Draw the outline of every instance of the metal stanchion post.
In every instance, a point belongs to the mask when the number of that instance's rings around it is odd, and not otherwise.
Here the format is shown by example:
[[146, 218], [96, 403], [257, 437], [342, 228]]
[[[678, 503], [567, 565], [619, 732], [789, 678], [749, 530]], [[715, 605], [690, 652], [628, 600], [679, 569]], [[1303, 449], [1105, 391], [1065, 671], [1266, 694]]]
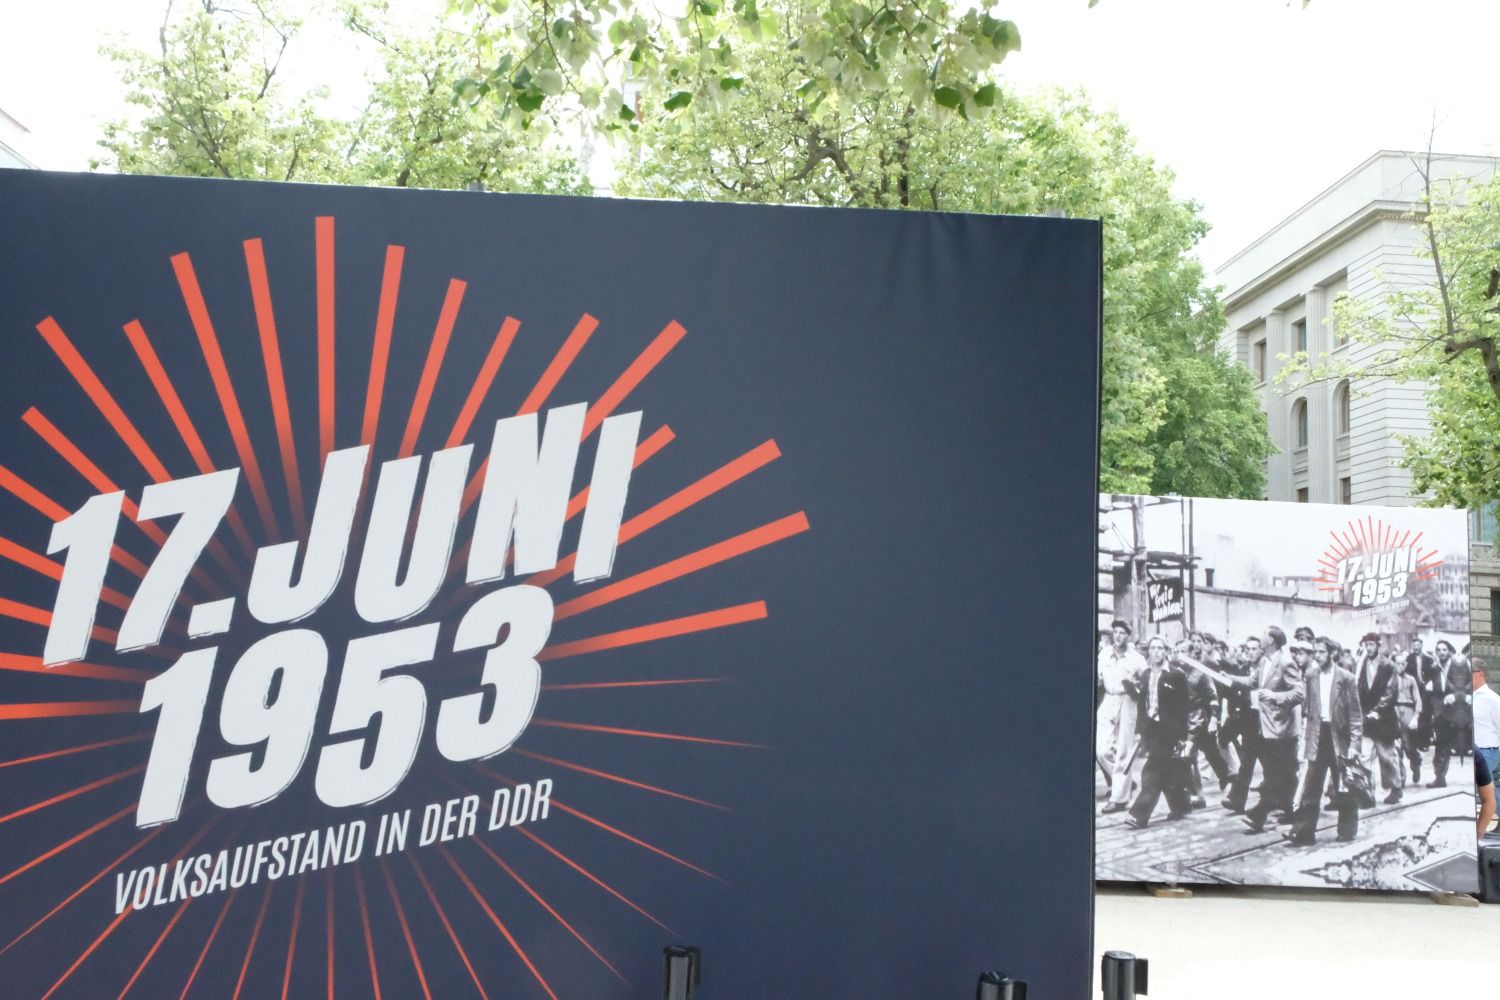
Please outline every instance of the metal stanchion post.
[[977, 1000], [1026, 1000], [1027, 992], [1027, 984], [1021, 980], [1016, 980], [1000, 972], [991, 971], [982, 974], [978, 979]]
[[699, 982], [701, 971], [700, 950], [695, 947], [668, 946], [664, 950], [665, 958], [663, 1000], [689, 1000]]
[[1101, 967], [1102, 993], [1104, 1000], [1135, 1000], [1138, 994], [1148, 993], [1147, 960], [1124, 951], [1107, 951], [1103, 957]]

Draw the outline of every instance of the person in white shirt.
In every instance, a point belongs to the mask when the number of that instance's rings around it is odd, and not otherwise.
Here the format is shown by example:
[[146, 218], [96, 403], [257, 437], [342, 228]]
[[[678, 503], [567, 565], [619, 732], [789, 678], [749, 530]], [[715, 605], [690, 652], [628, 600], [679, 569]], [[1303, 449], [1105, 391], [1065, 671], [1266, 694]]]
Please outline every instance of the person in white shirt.
[[1136, 700], [1139, 680], [1147, 669], [1145, 660], [1131, 644], [1132, 628], [1124, 620], [1114, 620], [1109, 645], [1101, 647], [1098, 657], [1098, 675], [1103, 697], [1096, 714], [1096, 745], [1100, 766], [1110, 777], [1110, 796], [1103, 813], [1116, 813], [1126, 810], [1129, 801], [1132, 766], [1134, 762], [1138, 708]]
[[1500, 695], [1488, 686], [1486, 674], [1482, 661], [1476, 658], [1472, 662], [1472, 676], [1473, 698], [1472, 702], [1475, 749], [1485, 760], [1492, 774], [1496, 773], [1500, 760]]

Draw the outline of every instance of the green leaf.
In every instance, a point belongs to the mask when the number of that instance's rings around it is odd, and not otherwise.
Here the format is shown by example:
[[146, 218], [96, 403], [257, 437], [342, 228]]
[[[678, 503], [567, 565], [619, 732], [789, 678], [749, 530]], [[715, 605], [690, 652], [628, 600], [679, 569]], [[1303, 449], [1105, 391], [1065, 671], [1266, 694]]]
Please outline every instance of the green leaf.
[[669, 111], [675, 111], [686, 107], [692, 103], [693, 95], [687, 91], [678, 91], [670, 96], [663, 104], [664, 108]]
[[721, 91], [727, 91], [741, 89], [745, 83], [745, 78], [738, 76], [725, 76], [720, 79], [719, 84]]
[[634, 121], [637, 117], [636, 112], [631, 106], [621, 104], [618, 111], [618, 116], [621, 120], [628, 121]]
[[544, 102], [545, 96], [540, 90], [530, 90], [518, 94], [516, 100], [518, 106], [524, 111], [529, 113], [538, 111]]
[[962, 108], [964, 101], [962, 94], [955, 88], [948, 86], [939, 86], [933, 93], [934, 100], [941, 106], [952, 109]]
[[608, 37], [611, 44], [617, 47], [622, 45], [629, 36], [629, 29], [627, 24], [622, 20], [618, 20], [611, 24], [608, 30]]
[[993, 107], [997, 96], [997, 88], [995, 84], [991, 83], [978, 88], [974, 95], [974, 103], [981, 107]]

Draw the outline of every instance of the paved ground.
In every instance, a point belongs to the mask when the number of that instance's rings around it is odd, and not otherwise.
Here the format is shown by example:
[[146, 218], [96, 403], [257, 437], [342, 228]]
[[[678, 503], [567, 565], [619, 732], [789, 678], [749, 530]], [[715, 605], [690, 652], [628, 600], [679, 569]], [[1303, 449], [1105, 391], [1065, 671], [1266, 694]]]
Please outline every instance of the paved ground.
[[[1249, 835], [1241, 817], [1220, 807], [1223, 792], [1211, 775], [1203, 782], [1207, 806], [1175, 821], [1168, 820], [1166, 803], [1160, 803], [1149, 827], [1139, 831], [1125, 827], [1123, 812], [1096, 817], [1096, 876], [1102, 880], [1201, 883], [1273, 883], [1319, 887], [1336, 886], [1381, 889], [1418, 889], [1430, 886], [1472, 889], [1472, 884], [1447, 881], [1445, 862], [1472, 848], [1473, 794], [1471, 786], [1429, 789], [1422, 785], [1408, 786], [1402, 803], [1361, 812], [1359, 837], [1352, 845], [1335, 841], [1335, 814], [1322, 813], [1315, 846], [1294, 848], [1282, 839], [1287, 827], [1268, 826], [1262, 834]], [[1471, 767], [1465, 760], [1450, 764], [1449, 777], [1456, 780]], [[1096, 771], [1096, 810], [1108, 792]], [[1424, 764], [1424, 777], [1431, 777], [1430, 757]]]
[[1193, 899], [1157, 899], [1134, 887], [1101, 887], [1096, 900], [1096, 948], [1131, 951], [1150, 960], [1150, 1000], [1337, 1000], [1390, 997], [1405, 1000], [1438, 1000], [1500, 997], [1500, 905], [1461, 908], [1438, 905], [1422, 894], [1308, 890], [1263, 890], [1223, 887], [1195, 888]]

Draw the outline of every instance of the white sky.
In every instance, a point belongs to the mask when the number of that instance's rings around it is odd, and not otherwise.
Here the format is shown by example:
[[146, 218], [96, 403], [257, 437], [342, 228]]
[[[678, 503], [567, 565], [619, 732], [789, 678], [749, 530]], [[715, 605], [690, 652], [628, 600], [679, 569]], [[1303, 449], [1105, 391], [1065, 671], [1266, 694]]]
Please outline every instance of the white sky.
[[[1422, 147], [1436, 118], [1438, 146], [1446, 152], [1500, 153], [1500, 116], [1494, 111], [1490, 78], [1500, 35], [1500, 4], [1493, 0], [1316, 0], [1304, 11], [1297, 0], [1104, 0], [1090, 11], [1085, 0], [1001, 0], [996, 12], [1018, 21], [1026, 48], [1006, 62], [1003, 77], [1016, 85], [1086, 87], [1096, 102], [1118, 108], [1147, 151], [1176, 172], [1178, 193], [1201, 202], [1214, 229], [1202, 246], [1202, 257], [1212, 269], [1380, 148]], [[0, 17], [0, 106], [31, 129], [20, 150], [45, 168], [86, 169], [100, 121], [120, 115], [122, 105], [111, 65], [97, 53], [98, 43], [112, 34], [151, 46], [164, 3], [159, 0], [72, 0], [67, 4], [13, 3]], [[327, 59], [326, 48], [308, 57]]]

